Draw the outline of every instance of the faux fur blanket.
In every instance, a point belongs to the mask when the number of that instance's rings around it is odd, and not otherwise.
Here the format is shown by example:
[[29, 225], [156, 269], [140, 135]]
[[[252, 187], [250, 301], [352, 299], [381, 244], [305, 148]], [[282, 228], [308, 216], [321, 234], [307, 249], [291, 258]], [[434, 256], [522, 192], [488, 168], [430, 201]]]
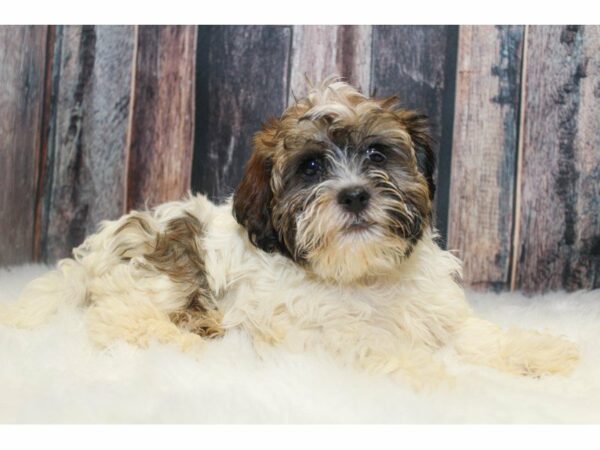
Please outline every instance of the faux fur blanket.
[[[81, 311], [63, 311], [46, 325], [34, 330], [19, 330], [0, 326], [0, 423], [157, 423], [323, 422], [428, 423], [551, 423], [562, 422], [579, 423], [600, 422], [600, 291], [571, 293], [559, 293], [529, 298], [519, 294], [468, 294], [471, 303], [480, 315], [502, 325], [544, 329], [568, 336], [581, 346], [582, 360], [573, 375], [528, 379], [458, 362], [451, 351], [441, 353], [455, 379], [453, 384], [416, 393], [406, 385], [338, 366], [324, 354], [293, 354], [275, 348], [261, 360], [255, 355], [247, 336], [240, 332], [208, 343], [202, 357], [198, 360], [171, 347], [157, 344], [144, 350], [121, 344], [105, 350], [94, 348], [87, 339]], [[24, 283], [48, 269], [39, 265], [0, 270], [0, 302], [14, 301]]]

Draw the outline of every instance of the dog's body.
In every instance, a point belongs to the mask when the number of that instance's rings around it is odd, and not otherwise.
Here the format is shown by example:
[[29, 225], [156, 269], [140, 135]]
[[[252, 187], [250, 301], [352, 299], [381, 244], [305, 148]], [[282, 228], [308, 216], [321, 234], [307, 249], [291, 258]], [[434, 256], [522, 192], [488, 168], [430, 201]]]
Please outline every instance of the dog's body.
[[143, 347], [151, 340], [174, 343], [187, 350], [201, 347], [202, 339], [217, 336], [234, 327], [244, 328], [256, 342], [283, 345], [296, 351], [322, 347], [342, 361], [374, 372], [403, 375], [416, 384], [442, 376], [443, 368], [433, 357], [436, 349], [451, 344], [465, 360], [520, 374], [567, 373], [579, 359], [576, 347], [564, 339], [532, 331], [504, 330], [473, 316], [459, 284], [460, 263], [452, 254], [439, 248], [430, 222], [433, 193], [433, 157], [422, 117], [396, 107], [392, 101], [367, 99], [345, 83], [328, 82], [289, 109], [279, 121], [269, 123], [255, 138], [255, 150], [234, 197], [222, 205], [216, 206], [202, 196], [191, 196], [183, 201], [164, 204], [150, 212], [133, 212], [113, 222], [104, 222], [100, 230], [74, 251], [74, 258], [61, 261], [57, 270], [31, 283], [16, 306], [1, 312], [0, 321], [23, 326], [37, 325], [62, 303], [86, 304], [90, 336], [101, 346], [120, 339]]

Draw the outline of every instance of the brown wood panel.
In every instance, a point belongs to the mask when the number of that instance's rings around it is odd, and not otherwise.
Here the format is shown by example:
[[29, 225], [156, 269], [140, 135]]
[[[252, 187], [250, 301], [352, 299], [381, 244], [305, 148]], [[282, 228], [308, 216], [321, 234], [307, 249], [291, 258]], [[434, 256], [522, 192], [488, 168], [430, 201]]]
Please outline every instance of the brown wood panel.
[[40, 211], [40, 248], [42, 259], [49, 261], [69, 255], [73, 247], [81, 243], [86, 235], [94, 232], [99, 221], [117, 218], [123, 213], [125, 204], [126, 142], [129, 114], [131, 77], [134, 43], [134, 28], [125, 26], [67, 26], [56, 29], [54, 53], [52, 100], [49, 110], [49, 134], [43, 183], [44, 187]]
[[370, 86], [371, 50], [371, 26], [345, 26], [295, 25], [293, 31], [290, 77], [290, 89], [289, 102], [293, 101], [294, 95], [298, 98], [306, 95], [307, 89], [306, 77], [313, 83], [318, 83], [327, 77], [333, 75], [341, 76], [367, 94]]
[[290, 27], [274, 26], [203, 26], [199, 27], [197, 75], [197, 121], [193, 179], [192, 183], [195, 191], [206, 193], [214, 199], [222, 199], [231, 193], [241, 178], [243, 168], [250, 154], [252, 136], [267, 118], [280, 115], [286, 104], [288, 92], [287, 78], [291, 35]]
[[588, 288], [599, 287], [600, 227], [600, 96], [600, 28], [596, 26], [529, 26], [527, 36], [525, 58], [525, 75], [526, 83], [523, 108], [522, 151], [518, 180], [518, 197], [519, 225], [515, 238], [515, 287], [526, 291]]
[[481, 289], [504, 289], [510, 287], [510, 261], [512, 241], [514, 184], [518, 134], [520, 81], [524, 26], [461, 26], [459, 36], [454, 127], [448, 226], [448, 248], [457, 250], [464, 263], [464, 279], [469, 286]]
[[33, 257], [34, 216], [39, 158], [44, 90], [47, 26], [0, 26], [0, 212], [0, 266], [29, 262]]
[[131, 122], [130, 153], [128, 169], [128, 209], [154, 205], [167, 201], [181, 198], [190, 188], [193, 151], [196, 42], [197, 26], [140, 26], [138, 30], [136, 66], [134, 85], [134, 104]]
[[436, 223], [444, 242], [447, 225], [450, 160], [452, 141], [452, 124], [454, 104], [454, 81], [456, 69], [457, 26], [373, 26], [372, 35], [372, 59], [371, 92], [379, 96], [399, 95], [402, 104], [406, 107], [420, 110], [430, 117], [433, 137], [439, 142], [436, 203], [435, 207]]

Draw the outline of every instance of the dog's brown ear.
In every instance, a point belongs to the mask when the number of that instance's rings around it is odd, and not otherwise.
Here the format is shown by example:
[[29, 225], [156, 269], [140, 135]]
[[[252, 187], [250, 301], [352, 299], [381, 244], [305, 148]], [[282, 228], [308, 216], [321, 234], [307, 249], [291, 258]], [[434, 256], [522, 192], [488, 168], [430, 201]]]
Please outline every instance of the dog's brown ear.
[[434, 140], [430, 133], [430, 124], [427, 116], [411, 110], [404, 110], [400, 115], [402, 121], [410, 135], [413, 143], [416, 155], [418, 169], [425, 178], [427, 182], [429, 190], [429, 196], [432, 200], [436, 190], [434, 175], [436, 164], [436, 156], [434, 150]]
[[273, 149], [276, 143], [275, 138], [276, 129], [272, 120], [259, 132], [254, 136], [254, 150], [246, 166], [242, 179], [236, 189], [233, 202], [233, 214], [238, 223], [246, 228], [250, 241], [257, 247], [267, 252], [282, 250], [271, 220], [271, 205], [273, 198], [270, 182], [273, 161], [272, 160]]

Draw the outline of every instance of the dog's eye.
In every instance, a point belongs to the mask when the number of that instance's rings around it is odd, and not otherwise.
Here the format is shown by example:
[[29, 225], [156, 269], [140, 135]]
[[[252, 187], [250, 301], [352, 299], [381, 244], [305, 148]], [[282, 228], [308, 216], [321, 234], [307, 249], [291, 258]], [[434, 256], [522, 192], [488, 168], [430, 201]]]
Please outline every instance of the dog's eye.
[[367, 157], [370, 161], [374, 163], [379, 164], [383, 163], [386, 159], [386, 157], [384, 153], [377, 147], [371, 147], [367, 149], [366, 153]]
[[312, 178], [320, 174], [323, 170], [323, 165], [321, 160], [316, 158], [306, 159], [301, 165], [300, 168], [300, 173], [308, 178]]

